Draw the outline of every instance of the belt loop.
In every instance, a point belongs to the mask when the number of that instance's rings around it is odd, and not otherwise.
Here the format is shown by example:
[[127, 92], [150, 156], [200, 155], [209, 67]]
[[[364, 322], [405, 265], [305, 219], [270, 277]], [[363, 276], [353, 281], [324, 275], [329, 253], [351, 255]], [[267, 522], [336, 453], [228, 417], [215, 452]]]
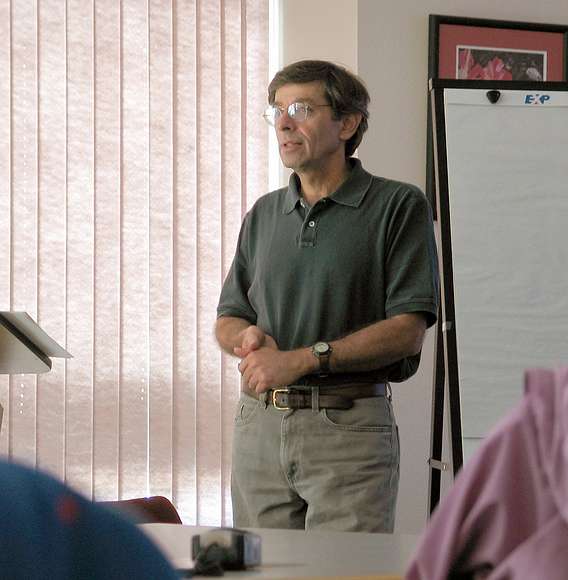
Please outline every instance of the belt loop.
[[265, 391], [267, 392], [260, 393], [259, 397], [259, 401], [264, 407], [265, 410], [268, 406], [269, 397], [270, 391]]
[[385, 388], [388, 401], [392, 403], [392, 389], [390, 383], [386, 382], [388, 383], [385, 383]]
[[311, 393], [312, 413], [317, 414], [315, 413], [319, 413], [320, 408], [319, 407], [319, 386], [315, 386], [311, 388]]

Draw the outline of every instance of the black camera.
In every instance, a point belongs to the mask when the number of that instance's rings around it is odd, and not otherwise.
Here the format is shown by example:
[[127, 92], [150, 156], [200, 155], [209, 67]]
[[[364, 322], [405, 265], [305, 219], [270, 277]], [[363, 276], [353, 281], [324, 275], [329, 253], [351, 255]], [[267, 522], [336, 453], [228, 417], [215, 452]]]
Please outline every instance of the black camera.
[[261, 561], [261, 537], [254, 533], [233, 528], [217, 528], [192, 537], [192, 558], [199, 562], [217, 563], [224, 570], [241, 570], [260, 565]]

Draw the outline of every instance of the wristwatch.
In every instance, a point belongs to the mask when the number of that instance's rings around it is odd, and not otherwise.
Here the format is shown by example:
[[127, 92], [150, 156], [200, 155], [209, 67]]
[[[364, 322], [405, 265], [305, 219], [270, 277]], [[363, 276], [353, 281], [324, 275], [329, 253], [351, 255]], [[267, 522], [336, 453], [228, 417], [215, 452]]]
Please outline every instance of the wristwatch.
[[321, 341], [315, 343], [312, 347], [312, 352], [315, 357], [319, 359], [320, 367], [320, 374], [328, 374], [330, 371], [330, 356], [332, 352], [332, 348], [329, 343]]

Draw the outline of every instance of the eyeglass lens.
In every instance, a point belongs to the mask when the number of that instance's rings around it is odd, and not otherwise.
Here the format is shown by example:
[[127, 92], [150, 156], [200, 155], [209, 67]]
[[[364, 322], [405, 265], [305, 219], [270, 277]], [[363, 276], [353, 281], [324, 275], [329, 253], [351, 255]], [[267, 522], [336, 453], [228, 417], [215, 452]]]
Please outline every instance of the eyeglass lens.
[[[300, 102], [294, 102], [285, 109], [289, 117], [299, 122], [305, 121], [308, 113], [308, 105]], [[268, 123], [274, 126], [285, 110], [277, 106], [273, 105], [267, 108], [264, 116]]]

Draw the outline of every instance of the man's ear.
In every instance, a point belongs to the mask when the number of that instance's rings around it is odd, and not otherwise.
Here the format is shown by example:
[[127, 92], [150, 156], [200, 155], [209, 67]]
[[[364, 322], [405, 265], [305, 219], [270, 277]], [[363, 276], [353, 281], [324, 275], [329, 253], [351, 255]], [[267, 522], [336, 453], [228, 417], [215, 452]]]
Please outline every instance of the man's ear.
[[357, 130], [362, 119], [362, 113], [351, 113], [342, 117], [342, 129], [339, 137], [346, 141], [350, 139]]

